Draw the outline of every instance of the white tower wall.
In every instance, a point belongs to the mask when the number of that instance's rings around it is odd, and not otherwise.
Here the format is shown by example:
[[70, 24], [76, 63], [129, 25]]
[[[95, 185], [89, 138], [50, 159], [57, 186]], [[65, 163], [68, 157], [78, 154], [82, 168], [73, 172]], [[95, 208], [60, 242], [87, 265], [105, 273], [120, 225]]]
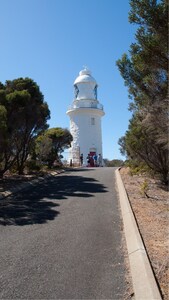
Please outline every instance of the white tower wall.
[[104, 114], [103, 108], [97, 99], [97, 84], [95, 80], [91, 75], [89, 70], [85, 69], [79, 73], [79, 75], [74, 83], [75, 91], [75, 98], [72, 104], [69, 108], [67, 112], [70, 118], [70, 131], [73, 137], [73, 141], [71, 145], [70, 151], [70, 155], [69, 159], [72, 160], [73, 164], [79, 164], [80, 160], [80, 154], [83, 154], [84, 161], [85, 165], [87, 156], [90, 152], [94, 152], [98, 155], [99, 153], [103, 158], [102, 147], [102, 139], [101, 122], [101, 118]]
[[[83, 154], [84, 160], [84, 162], [87, 156], [90, 152], [95, 152], [102, 155], [102, 141], [101, 122], [101, 118], [92, 111], [86, 110], [87, 111], [82, 111], [79, 115], [79, 111], [77, 112], [72, 113], [70, 117], [70, 131], [73, 137], [74, 137], [74, 141], [72, 143], [72, 149], [79, 149], [78, 151]], [[70, 158], [73, 159], [73, 157]]]

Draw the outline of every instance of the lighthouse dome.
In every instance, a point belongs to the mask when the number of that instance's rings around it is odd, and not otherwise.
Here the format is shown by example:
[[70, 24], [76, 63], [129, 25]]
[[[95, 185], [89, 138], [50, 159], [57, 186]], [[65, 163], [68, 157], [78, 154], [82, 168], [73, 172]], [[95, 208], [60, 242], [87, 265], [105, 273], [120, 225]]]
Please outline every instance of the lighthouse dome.
[[74, 82], [74, 86], [75, 85], [79, 83], [93, 83], [95, 87], [96, 84], [97, 86], [97, 83], [95, 79], [91, 76], [91, 74], [90, 70], [85, 67], [84, 69], [79, 72], [79, 75]]
[[91, 73], [89, 69], [85, 67], [84, 69], [79, 72], [79, 75], [74, 82], [74, 86], [75, 100], [97, 100], [97, 86], [98, 86], [96, 81], [91, 75]]

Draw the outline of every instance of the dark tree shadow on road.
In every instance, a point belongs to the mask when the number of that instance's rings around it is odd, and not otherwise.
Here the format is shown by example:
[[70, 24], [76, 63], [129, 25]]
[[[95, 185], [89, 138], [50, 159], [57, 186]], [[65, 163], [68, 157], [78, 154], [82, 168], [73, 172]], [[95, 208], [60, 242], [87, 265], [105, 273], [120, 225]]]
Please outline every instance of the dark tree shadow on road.
[[87, 198], [93, 197], [95, 193], [102, 193], [106, 192], [105, 187], [99, 183], [93, 178], [84, 177], [75, 175], [75, 177], [68, 173], [63, 175], [54, 176], [40, 183], [35, 186], [25, 190], [19, 192], [13, 196], [0, 201], [0, 225], [19, 225], [19, 226], [35, 224], [42, 224], [55, 219], [59, 215], [59, 211], [56, 210], [60, 205], [58, 202], [62, 200], [65, 200], [71, 197], [81, 197], [83, 201]]

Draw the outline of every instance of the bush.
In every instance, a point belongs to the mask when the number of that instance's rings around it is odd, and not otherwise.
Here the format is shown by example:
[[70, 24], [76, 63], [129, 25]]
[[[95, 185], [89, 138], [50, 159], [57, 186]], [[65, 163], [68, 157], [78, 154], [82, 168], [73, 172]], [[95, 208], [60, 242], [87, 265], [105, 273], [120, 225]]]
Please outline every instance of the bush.
[[130, 172], [131, 176], [136, 175], [147, 173], [150, 173], [150, 169], [146, 164], [142, 162], [138, 163], [138, 161], [132, 160], [127, 160], [125, 163], [126, 166], [130, 168]]
[[30, 161], [29, 159], [26, 163], [26, 168], [27, 168], [29, 172], [34, 171], [40, 171], [42, 167], [39, 163], [39, 161], [37, 164], [37, 161], [32, 159]]

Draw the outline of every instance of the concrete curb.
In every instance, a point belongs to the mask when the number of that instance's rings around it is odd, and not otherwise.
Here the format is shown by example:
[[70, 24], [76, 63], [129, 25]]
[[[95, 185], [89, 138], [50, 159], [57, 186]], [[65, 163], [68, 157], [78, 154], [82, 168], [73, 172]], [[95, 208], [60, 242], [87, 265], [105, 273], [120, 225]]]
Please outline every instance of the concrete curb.
[[46, 179], [51, 177], [54, 176], [55, 176], [63, 172], [63, 170], [59, 170], [61, 171], [54, 171], [49, 174], [46, 174], [46, 175], [42, 177], [43, 176], [38, 177], [35, 179], [30, 180], [30, 181], [19, 184], [19, 186], [15, 187], [12, 188], [12, 189], [1, 193], [0, 197], [0, 201], [1, 200], [14, 194], [22, 190], [29, 188], [31, 186], [36, 185], [36, 184], [46, 180]]
[[160, 300], [162, 299], [154, 276], [149, 260], [138, 229], [135, 218], [132, 211], [127, 194], [118, 169], [117, 168], [115, 172], [116, 176], [116, 180], [118, 188], [121, 209], [124, 227], [124, 230], [126, 241], [128, 253], [131, 273], [134, 292], [134, 300]]

